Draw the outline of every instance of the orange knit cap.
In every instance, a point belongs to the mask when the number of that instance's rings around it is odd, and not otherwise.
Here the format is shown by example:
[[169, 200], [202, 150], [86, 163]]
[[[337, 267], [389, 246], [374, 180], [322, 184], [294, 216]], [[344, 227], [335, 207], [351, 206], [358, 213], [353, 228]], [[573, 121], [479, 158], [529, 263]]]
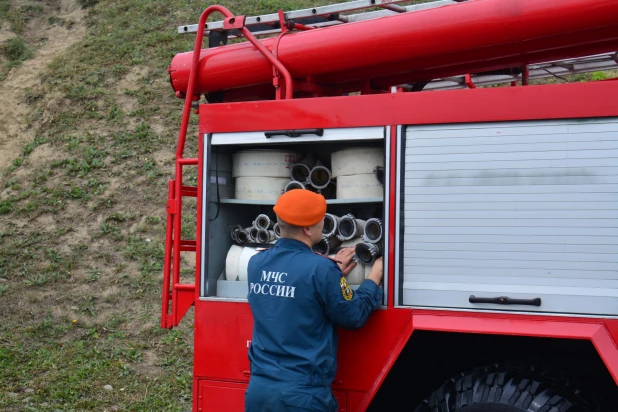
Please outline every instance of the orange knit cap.
[[309, 227], [319, 222], [324, 218], [327, 207], [325, 198], [321, 195], [304, 189], [295, 189], [284, 193], [277, 201], [273, 209], [280, 219], [291, 225], [302, 227]]

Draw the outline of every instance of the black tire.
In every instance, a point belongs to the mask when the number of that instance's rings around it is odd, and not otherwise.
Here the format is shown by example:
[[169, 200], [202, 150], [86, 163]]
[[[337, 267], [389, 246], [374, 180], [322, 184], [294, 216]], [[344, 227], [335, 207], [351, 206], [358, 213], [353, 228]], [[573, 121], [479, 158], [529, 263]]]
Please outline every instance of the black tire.
[[550, 374], [544, 369], [525, 365], [505, 364], [497, 364], [486, 367], [478, 368], [450, 379], [428, 397], [416, 408], [414, 412], [608, 412], [610, 411], [582, 393], [571, 381]]

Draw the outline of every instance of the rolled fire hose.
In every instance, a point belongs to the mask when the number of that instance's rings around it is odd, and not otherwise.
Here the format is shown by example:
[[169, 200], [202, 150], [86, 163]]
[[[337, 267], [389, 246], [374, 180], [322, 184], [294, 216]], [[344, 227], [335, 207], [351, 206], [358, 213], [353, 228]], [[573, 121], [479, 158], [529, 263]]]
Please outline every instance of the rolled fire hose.
[[[352, 285], [360, 285], [364, 281], [365, 277], [365, 269], [364, 265], [358, 262], [356, 258], [357, 264], [352, 270], [346, 277], [347, 282]], [[354, 247], [362, 241], [360, 238], [344, 241], [340, 246], [340, 248]], [[331, 255], [333, 259], [336, 255]]]
[[257, 248], [253, 247], [244, 247], [239, 259], [238, 280], [241, 281], [247, 281], [248, 274], [247, 270], [249, 261], [251, 257], [258, 253]]
[[235, 199], [252, 200], [277, 200], [282, 193], [289, 182], [289, 178], [265, 177], [237, 177], [235, 183]]
[[257, 239], [256, 237], [258, 243], [265, 244], [273, 242], [276, 240], [275, 234], [273, 230], [259, 229], [258, 230], [257, 235]]
[[383, 237], [383, 225], [381, 220], [377, 218], [372, 218], [367, 220], [365, 224], [363, 237], [363, 241], [367, 243], [377, 243], [381, 241]]
[[375, 148], [357, 147], [342, 150], [332, 153], [331, 158], [332, 172], [332, 176], [338, 180], [340, 176], [347, 176], [365, 174], [373, 174], [376, 166], [384, 167], [384, 148]]
[[340, 218], [339, 223], [337, 229], [337, 236], [341, 242], [357, 238], [362, 236], [364, 232], [365, 222], [364, 220], [356, 219], [353, 214], [348, 214]]
[[323, 237], [322, 240], [313, 246], [313, 251], [327, 256], [335, 249], [341, 244], [341, 241], [334, 236], [329, 237]]
[[290, 173], [290, 178], [294, 181], [304, 184], [309, 184], [309, 178], [311, 171], [316, 163], [316, 159], [314, 153], [308, 153], [300, 162], [292, 164], [289, 169]]
[[281, 236], [280, 230], [279, 223], [275, 223], [274, 227], [273, 225], [273, 230], [276, 238], [279, 239]]
[[326, 213], [325, 215], [323, 228], [322, 233], [324, 237], [329, 237], [337, 234], [337, 230], [338, 224], [340, 219], [339, 217], [329, 213]]
[[284, 191], [285, 192], [296, 189], [306, 189], [305, 184], [298, 181], [292, 180], [285, 186]]
[[265, 230], [271, 229], [274, 225], [274, 223], [268, 215], [264, 214], [259, 214], [256, 218], [253, 223], [253, 226], [259, 229], [267, 229]]
[[336, 195], [337, 199], [379, 198], [383, 198], [384, 186], [376, 179], [376, 175], [373, 173], [368, 174], [362, 174], [343, 176], [337, 177], [337, 186]]
[[225, 276], [225, 280], [234, 281], [238, 279], [239, 271], [239, 264], [241, 255], [244, 249], [243, 246], [236, 245], [232, 245], [228, 252], [226, 257]]
[[358, 243], [355, 248], [355, 253], [357, 258], [359, 262], [365, 265], [372, 265], [375, 261], [375, 259], [381, 256], [383, 247], [381, 243]]
[[248, 150], [236, 152], [233, 156], [232, 167], [233, 177], [237, 178], [242, 177], [257, 177], [261, 178], [265, 177], [282, 178], [289, 178], [289, 169], [290, 165], [297, 162], [300, 158], [300, 154], [292, 151], [276, 150]]

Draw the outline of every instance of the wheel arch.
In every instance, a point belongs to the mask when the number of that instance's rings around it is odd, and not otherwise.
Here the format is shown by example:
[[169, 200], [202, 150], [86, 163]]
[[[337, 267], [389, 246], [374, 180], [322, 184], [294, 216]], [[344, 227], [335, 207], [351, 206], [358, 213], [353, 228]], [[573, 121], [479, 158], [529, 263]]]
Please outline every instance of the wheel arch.
[[462, 316], [444, 316], [430, 314], [413, 316], [413, 331], [406, 341], [369, 407], [369, 411], [385, 410], [391, 405], [400, 405], [404, 402], [415, 406], [426, 396], [454, 375], [486, 364], [504, 361], [518, 361], [548, 366], [565, 372], [584, 376], [602, 388], [603, 396], [618, 404], [618, 390], [616, 385], [618, 376], [618, 350], [604, 323], [587, 323], [579, 320], [569, 322], [528, 317], [520, 319], [513, 316], [499, 317], [492, 316], [471, 318]]

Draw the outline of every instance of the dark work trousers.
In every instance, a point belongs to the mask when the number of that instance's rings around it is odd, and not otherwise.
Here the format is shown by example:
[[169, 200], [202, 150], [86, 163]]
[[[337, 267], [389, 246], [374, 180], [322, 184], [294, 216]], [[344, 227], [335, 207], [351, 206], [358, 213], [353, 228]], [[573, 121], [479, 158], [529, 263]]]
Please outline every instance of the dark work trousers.
[[330, 387], [295, 385], [292, 383], [284, 383], [266, 378], [252, 376], [247, 390], [245, 396], [245, 412], [302, 412], [306, 411], [325, 412], [337, 412], [338, 406], [336, 399], [334, 398]]

